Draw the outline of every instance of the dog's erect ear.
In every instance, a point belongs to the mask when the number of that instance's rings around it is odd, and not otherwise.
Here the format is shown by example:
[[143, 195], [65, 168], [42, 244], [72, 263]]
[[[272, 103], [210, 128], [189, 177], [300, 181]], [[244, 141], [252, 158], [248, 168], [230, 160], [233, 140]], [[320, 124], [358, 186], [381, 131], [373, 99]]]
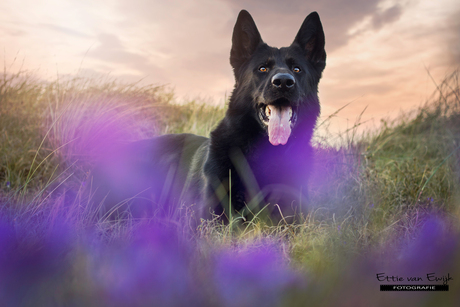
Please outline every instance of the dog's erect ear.
[[294, 44], [298, 44], [304, 51], [306, 56], [312, 63], [320, 72], [325, 68], [326, 54], [324, 47], [325, 47], [325, 38], [321, 22], [319, 16], [317, 12], [312, 12], [307, 16], [302, 25], [293, 43]]
[[263, 43], [261, 36], [251, 15], [246, 10], [242, 10], [239, 14], [234, 29], [232, 39], [232, 47], [230, 57], [230, 62], [233, 68], [236, 70], [251, 56], [256, 49], [260, 43]]

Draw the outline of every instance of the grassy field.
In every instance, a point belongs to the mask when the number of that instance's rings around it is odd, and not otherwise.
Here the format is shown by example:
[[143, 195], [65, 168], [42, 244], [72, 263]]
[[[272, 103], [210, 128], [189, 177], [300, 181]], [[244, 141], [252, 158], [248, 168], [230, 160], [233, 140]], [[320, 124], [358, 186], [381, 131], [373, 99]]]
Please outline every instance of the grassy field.
[[[44, 83], [25, 73], [2, 76], [0, 83], [0, 306], [389, 306], [455, 306], [460, 300], [460, 106], [459, 73], [455, 72], [438, 85], [438, 89], [424, 106], [395, 120], [384, 122], [382, 128], [361, 136], [348, 132], [340, 146], [327, 144], [327, 139], [317, 139], [315, 169], [310, 187], [311, 211], [301, 224], [270, 226], [258, 219], [238, 225], [223, 225], [216, 221], [203, 221], [195, 232], [174, 221], [125, 219], [118, 221], [94, 220], [87, 189], [91, 171], [98, 157], [108, 153], [118, 144], [166, 133], [189, 132], [206, 136], [224, 115], [225, 109], [206, 105], [198, 101], [178, 105], [172, 91], [160, 86], [142, 87], [110, 80], [70, 79]], [[379, 292], [380, 284], [439, 285], [449, 278], [449, 292]], [[403, 279], [395, 283], [393, 276]], [[417, 282], [408, 277], [420, 277]]]

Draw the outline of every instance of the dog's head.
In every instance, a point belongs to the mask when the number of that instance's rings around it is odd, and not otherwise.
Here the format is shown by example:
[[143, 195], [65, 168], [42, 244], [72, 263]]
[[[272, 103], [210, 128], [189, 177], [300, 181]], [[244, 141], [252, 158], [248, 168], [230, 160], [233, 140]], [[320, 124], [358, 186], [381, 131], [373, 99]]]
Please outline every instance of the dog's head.
[[271, 47], [264, 43], [252, 17], [247, 11], [243, 10], [239, 15], [233, 33], [230, 62], [234, 70], [236, 85], [229, 104], [229, 111], [239, 112], [244, 111], [251, 114], [267, 134], [271, 145], [283, 145], [287, 143], [293, 131], [301, 120], [310, 117], [307, 113], [312, 113], [315, 121], [319, 113], [319, 102], [317, 97], [318, 83], [325, 66], [326, 55], [324, 47], [325, 40], [321, 22], [318, 14], [314, 12], [308, 15], [304, 21], [292, 44], [288, 47], [278, 48]]

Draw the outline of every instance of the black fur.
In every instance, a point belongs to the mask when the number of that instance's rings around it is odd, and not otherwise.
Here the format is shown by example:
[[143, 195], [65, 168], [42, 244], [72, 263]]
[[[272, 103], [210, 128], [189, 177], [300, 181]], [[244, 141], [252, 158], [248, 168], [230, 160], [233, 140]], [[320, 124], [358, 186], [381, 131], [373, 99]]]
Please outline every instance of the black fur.
[[[247, 216], [255, 213], [268, 203], [273, 217], [281, 218], [280, 210], [285, 218], [304, 211], [307, 181], [312, 161], [312, 148], [310, 143], [316, 121], [319, 115], [318, 84], [325, 66], [324, 35], [318, 13], [312, 12], [304, 21], [291, 46], [282, 48], [273, 48], [264, 43], [250, 14], [243, 10], [239, 14], [233, 33], [230, 61], [233, 68], [236, 82], [225, 117], [211, 134], [209, 139], [188, 134], [162, 136], [155, 139], [138, 142], [121, 154], [114, 164], [124, 163], [127, 172], [138, 178], [126, 187], [116, 187], [111, 183], [99, 191], [104, 194], [109, 190], [116, 190], [116, 199], [131, 197], [134, 191], [138, 191], [147, 204], [141, 208], [151, 207], [155, 210], [174, 207], [181, 203], [198, 204], [199, 217], [210, 217], [211, 212], [227, 217], [231, 213], [238, 213]], [[274, 145], [269, 136], [270, 110], [278, 111], [289, 110], [291, 132], [285, 144]], [[107, 165], [105, 169], [110, 169], [114, 165]]]

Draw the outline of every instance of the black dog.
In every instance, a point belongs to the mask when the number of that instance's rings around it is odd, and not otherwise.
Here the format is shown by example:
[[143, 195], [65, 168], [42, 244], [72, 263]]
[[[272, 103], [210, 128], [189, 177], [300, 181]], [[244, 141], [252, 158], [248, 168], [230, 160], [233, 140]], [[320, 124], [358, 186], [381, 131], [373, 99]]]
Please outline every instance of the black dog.
[[149, 208], [157, 212], [174, 212], [179, 204], [199, 204], [199, 217], [210, 217], [212, 211], [225, 219], [235, 214], [246, 216], [256, 213], [267, 204], [272, 216], [284, 218], [304, 212], [307, 182], [312, 162], [312, 148], [310, 143], [320, 108], [318, 97], [318, 84], [325, 66], [326, 54], [324, 48], [325, 42], [323, 30], [318, 14], [314, 11], [305, 20], [291, 46], [278, 49], [264, 43], [250, 14], [243, 10], [239, 14], [233, 33], [230, 61], [233, 68], [236, 82], [225, 117], [211, 134], [209, 139], [189, 134], [166, 135], [150, 140], [141, 141], [121, 152], [101, 169], [104, 185], [99, 188], [99, 193], [108, 203], [127, 199], [132, 212]]

